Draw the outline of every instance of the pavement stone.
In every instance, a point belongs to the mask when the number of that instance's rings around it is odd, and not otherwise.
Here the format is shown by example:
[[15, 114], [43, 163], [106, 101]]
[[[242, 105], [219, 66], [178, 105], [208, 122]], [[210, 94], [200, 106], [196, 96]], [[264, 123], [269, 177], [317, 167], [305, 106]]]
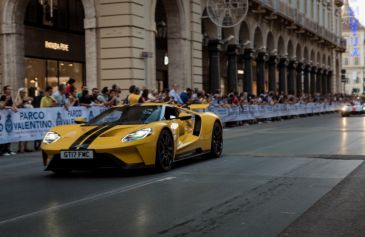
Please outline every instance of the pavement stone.
[[284, 237], [292, 236], [299, 237], [315, 237], [319, 236], [324, 237], [338, 237], [342, 236], [361, 237], [365, 236], [365, 168], [365, 164], [363, 163], [348, 176], [323, 197], [294, 222], [283, 231], [279, 236]]

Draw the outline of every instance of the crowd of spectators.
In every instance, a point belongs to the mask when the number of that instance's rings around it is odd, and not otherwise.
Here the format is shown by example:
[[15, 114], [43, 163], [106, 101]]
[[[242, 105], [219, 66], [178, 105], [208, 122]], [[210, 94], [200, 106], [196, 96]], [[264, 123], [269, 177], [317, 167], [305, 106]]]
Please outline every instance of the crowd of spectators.
[[[27, 96], [27, 88], [19, 88], [14, 99], [12, 94], [13, 90], [9, 85], [4, 86], [0, 99], [0, 109], [9, 109], [15, 112], [20, 108], [34, 108], [63, 107], [66, 109], [73, 106], [105, 106], [109, 107], [121, 104], [133, 104], [149, 102], [164, 103], [171, 103], [183, 105], [202, 103], [209, 103], [215, 106], [227, 107], [254, 104], [268, 104], [273, 105], [279, 103], [299, 103], [322, 102], [348, 102], [353, 100], [354, 96], [338, 94], [333, 95], [329, 94], [324, 96], [319, 94], [310, 95], [304, 94], [298, 96], [292, 95], [287, 95], [283, 93], [264, 92], [256, 96], [245, 92], [243, 93], [231, 92], [223, 96], [219, 91], [209, 94], [203, 90], [187, 88], [182, 91], [178, 84], [173, 84], [171, 88], [162, 91], [152, 90], [145, 88], [139, 88], [134, 85], [130, 86], [127, 96], [122, 96], [122, 91], [120, 87], [116, 85], [110, 87], [103, 87], [100, 92], [99, 88], [92, 88], [91, 91], [88, 87], [84, 86], [78, 92], [73, 79], [69, 79], [66, 84], [60, 84], [55, 91], [53, 87], [47, 86], [44, 91], [39, 91], [37, 95], [33, 97]], [[16, 153], [11, 151], [11, 144], [0, 145], [0, 155], [13, 155]], [[30, 152], [27, 142], [19, 142], [18, 148], [18, 152]], [[40, 141], [35, 141], [33, 150], [39, 149]]]

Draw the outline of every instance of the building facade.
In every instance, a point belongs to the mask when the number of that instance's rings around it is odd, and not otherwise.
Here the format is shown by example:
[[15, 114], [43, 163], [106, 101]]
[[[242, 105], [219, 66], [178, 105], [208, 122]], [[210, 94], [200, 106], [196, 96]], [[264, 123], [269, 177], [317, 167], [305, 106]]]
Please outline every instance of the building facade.
[[342, 63], [343, 67], [346, 71], [346, 80], [343, 81], [343, 89], [344, 93], [349, 94], [364, 94], [365, 84], [365, 28], [359, 21], [356, 17], [353, 10], [349, 4], [346, 0], [345, 3], [342, 14], [343, 23], [343, 31], [342, 36], [346, 39], [347, 43], [347, 47], [346, 51], [343, 55], [343, 61]]
[[340, 78], [341, 54], [345, 49], [345, 43], [341, 36], [341, 12], [342, 0], [249, 0], [249, 11], [243, 22], [233, 28], [222, 28], [212, 23], [206, 12], [207, 0], [1, 0], [0, 5], [0, 81], [1, 85], [11, 84], [14, 89], [23, 86], [42, 89], [45, 85], [55, 86], [66, 81], [70, 78], [76, 78], [77, 86], [86, 85], [90, 88], [117, 84], [126, 91], [131, 84], [162, 90], [170, 87], [175, 83], [182, 87], [202, 88], [208, 91], [225, 93], [230, 91], [245, 92], [256, 94], [266, 91], [274, 91], [295, 94], [340, 92], [341, 88]]

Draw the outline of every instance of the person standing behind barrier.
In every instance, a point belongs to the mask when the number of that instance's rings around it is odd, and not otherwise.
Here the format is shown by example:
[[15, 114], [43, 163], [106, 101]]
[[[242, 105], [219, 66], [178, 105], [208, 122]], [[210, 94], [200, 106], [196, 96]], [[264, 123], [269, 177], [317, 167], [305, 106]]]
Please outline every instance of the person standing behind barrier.
[[45, 96], [41, 98], [40, 108], [55, 107], [57, 104], [56, 100], [52, 97], [52, 94], [53, 90], [51, 86], [47, 86], [45, 92]]
[[80, 95], [79, 100], [80, 106], [83, 106], [90, 107], [91, 103], [92, 103], [91, 96], [90, 97], [89, 92], [87, 88], [83, 88], [82, 92], [81, 93], [81, 97]]
[[[3, 87], [3, 93], [4, 93], [0, 98], [0, 109], [10, 109], [15, 112], [18, 112], [14, 103], [11, 95], [12, 89], [10, 86], [11, 85], [7, 85]], [[2, 155], [7, 156], [11, 155], [15, 155], [16, 153], [11, 151], [11, 143], [5, 143], [7, 144], [3, 144], [0, 148], [0, 156]]]
[[32, 102], [33, 107], [36, 108], [40, 108], [40, 104], [41, 100], [44, 95], [44, 91], [40, 90], [42, 91], [39, 91], [39, 95], [35, 96]]
[[135, 85], [131, 85], [129, 88], [129, 93], [126, 97], [123, 102], [123, 104], [129, 104], [129, 96], [135, 93], [134, 92], [136, 86]]
[[139, 103], [140, 101], [140, 91], [138, 87], [134, 87], [134, 92], [128, 96], [128, 103], [129, 105], [133, 105]]
[[[41, 99], [43, 98], [45, 93], [43, 92], [45, 91], [39, 91], [39, 95], [35, 97], [32, 103], [33, 107], [36, 108], [40, 108]], [[34, 150], [39, 150], [41, 145], [42, 140], [35, 140], [34, 143]]]
[[71, 93], [72, 91], [76, 90], [75, 85], [74, 87], [75, 80], [72, 78], [70, 78], [67, 82], [65, 91], [66, 95], [67, 98]]
[[79, 98], [77, 97], [77, 93], [75, 88], [72, 88], [68, 97], [66, 101], [66, 104], [70, 107], [75, 106], [79, 106]]
[[92, 89], [92, 93], [89, 97], [91, 101], [91, 105], [101, 105], [101, 102], [98, 100], [99, 92], [98, 88], [94, 88]]
[[110, 97], [110, 92], [108, 88], [109, 87], [104, 87], [102, 90], [101, 94], [96, 98], [100, 101], [101, 101], [101, 103], [105, 106], [112, 106], [113, 102], [114, 104], [115, 97], [113, 100], [113, 97]]
[[144, 103], [149, 101], [148, 94], [149, 96], [149, 91], [148, 89], [144, 89], [141, 96], [139, 100], [141, 102], [139, 103]]
[[[18, 109], [23, 108], [33, 108], [32, 104], [31, 103], [33, 99], [32, 98], [27, 96], [26, 89], [24, 88], [20, 88], [18, 91], [15, 101], [15, 105]], [[28, 146], [28, 141], [20, 141], [18, 144], [18, 153], [28, 152], [32, 152], [32, 150], [28, 149], [27, 144]]]
[[184, 104], [188, 104], [191, 101], [192, 97], [192, 90], [191, 88], [187, 88], [185, 92], [184, 90], [180, 95], [180, 97], [182, 101]]
[[169, 97], [172, 97], [174, 101], [178, 103], [179, 104], [184, 104], [180, 96], [178, 90], [179, 92], [179, 86], [175, 83], [174, 83], [171, 90], [169, 92]]
[[118, 95], [117, 91], [113, 89], [112, 88], [109, 92], [109, 98], [108, 102], [109, 106], [113, 106], [117, 105], [117, 101]]
[[[116, 105], [120, 104], [122, 100], [121, 100], [120, 96], [121, 92], [121, 88], [115, 84], [113, 84], [111, 90], [110, 90], [110, 94], [112, 94], [111, 92], [114, 91], [114, 93], [113, 93], [115, 98], [114, 99], [113, 105], [115, 106]], [[112, 95], [111, 97], [113, 97]]]
[[57, 91], [54, 93], [53, 93], [52, 97], [56, 100], [57, 104], [56, 106], [60, 107], [64, 107], [67, 108], [66, 103], [66, 89], [64, 84], [60, 84], [58, 87], [58, 91]]

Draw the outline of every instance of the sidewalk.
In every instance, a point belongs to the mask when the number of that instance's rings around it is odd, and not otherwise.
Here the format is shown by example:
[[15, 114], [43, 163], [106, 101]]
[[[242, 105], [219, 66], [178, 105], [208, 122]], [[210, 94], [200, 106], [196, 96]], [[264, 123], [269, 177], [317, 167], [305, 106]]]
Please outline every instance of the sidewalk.
[[299, 237], [333, 237], [338, 236], [365, 237], [365, 163], [363, 163], [340, 183], [336, 187], [310, 208], [300, 217], [282, 232], [279, 236], [282, 237], [292, 236]]

